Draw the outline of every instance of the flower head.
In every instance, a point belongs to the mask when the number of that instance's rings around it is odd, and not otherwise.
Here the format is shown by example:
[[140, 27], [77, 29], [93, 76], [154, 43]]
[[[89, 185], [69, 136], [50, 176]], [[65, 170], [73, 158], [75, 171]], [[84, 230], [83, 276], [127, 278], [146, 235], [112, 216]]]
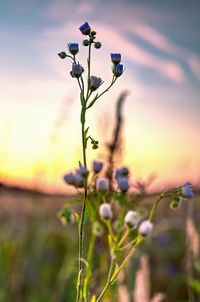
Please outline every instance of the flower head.
[[103, 82], [101, 78], [100, 77], [92, 76], [90, 78], [90, 89], [93, 91], [97, 90], [102, 84]]
[[128, 177], [122, 176], [124, 177], [118, 177], [117, 179], [117, 183], [119, 188], [123, 193], [127, 192], [129, 188], [129, 184]]
[[129, 175], [129, 171], [127, 167], [123, 167], [116, 169], [115, 174], [115, 178], [117, 181], [117, 178], [127, 176]]
[[181, 187], [181, 193], [182, 197], [188, 198], [192, 198], [194, 195], [193, 191], [193, 187], [192, 187], [191, 183], [187, 182], [184, 186]]
[[78, 170], [75, 175], [75, 183], [76, 187], [80, 188], [84, 187], [84, 178], [79, 172]]
[[143, 221], [139, 226], [138, 231], [138, 234], [139, 232], [142, 236], [146, 236], [148, 235], [152, 232], [153, 228], [153, 224], [148, 220]]
[[109, 187], [108, 179], [106, 178], [98, 178], [96, 183], [96, 187], [97, 191], [107, 191]]
[[121, 54], [117, 53], [112, 53], [111, 56], [111, 60], [114, 65], [118, 65], [121, 61]]
[[130, 210], [131, 211], [128, 211], [125, 217], [125, 221], [124, 219], [126, 225], [131, 228], [136, 228], [138, 225], [140, 221], [140, 218], [138, 213], [134, 211]]
[[79, 47], [78, 43], [68, 43], [68, 48], [69, 52], [73, 55], [76, 55], [79, 51]]
[[80, 165], [79, 169], [77, 170], [77, 174], [78, 173], [83, 177], [87, 177], [89, 173], [89, 172], [86, 166], [84, 165]]
[[63, 177], [64, 181], [68, 184], [71, 185], [75, 185], [75, 175], [74, 174], [70, 172], [70, 173], [65, 174]]
[[119, 65], [114, 65], [112, 70], [115, 77], [118, 77], [122, 75], [124, 71], [124, 68], [122, 64], [117, 64]]
[[80, 30], [82, 34], [87, 35], [89, 35], [91, 31], [90, 24], [89, 26], [88, 22], [85, 22], [84, 24], [79, 27], [79, 31]]
[[94, 161], [93, 164], [93, 169], [95, 173], [98, 173], [102, 170], [103, 166], [103, 162], [99, 161]]
[[106, 219], [104, 220], [111, 219], [113, 215], [112, 212], [110, 204], [106, 203], [102, 204], [99, 207], [99, 214], [101, 218], [102, 219]]
[[101, 48], [101, 42], [95, 42], [94, 47], [97, 49]]
[[72, 77], [79, 78], [82, 74], [84, 71], [83, 67], [78, 63], [78, 64], [73, 63], [72, 67], [72, 71], [70, 72]]

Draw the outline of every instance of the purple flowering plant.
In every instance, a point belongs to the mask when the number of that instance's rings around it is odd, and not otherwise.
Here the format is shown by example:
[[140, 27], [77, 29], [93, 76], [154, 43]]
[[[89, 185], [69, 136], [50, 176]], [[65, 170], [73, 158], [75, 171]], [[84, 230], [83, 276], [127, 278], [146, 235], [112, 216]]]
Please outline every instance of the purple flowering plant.
[[[112, 71], [112, 78], [110, 83], [103, 91], [95, 93], [105, 84], [101, 78], [91, 74], [92, 52], [92, 48], [101, 49], [101, 42], [96, 41], [97, 32], [92, 29], [87, 21], [79, 29], [82, 34], [87, 37], [83, 41], [83, 46], [88, 48], [87, 68], [83, 67], [78, 61], [79, 47], [78, 43], [68, 43], [67, 47], [68, 53], [62, 51], [57, 55], [62, 59], [71, 59], [72, 67], [70, 73], [73, 79], [77, 81], [80, 97], [81, 115], [80, 113], [82, 145], [82, 159], [79, 163], [79, 168], [72, 172], [66, 173], [63, 178], [66, 184], [72, 186], [80, 192], [82, 197], [82, 208], [80, 214], [66, 207], [59, 212], [59, 217], [69, 222], [75, 217], [78, 225], [78, 238], [79, 242], [78, 261], [76, 285], [76, 297], [73, 301], [80, 302], [101, 302], [107, 291], [116, 281], [121, 270], [125, 267], [137, 248], [142, 244], [146, 237], [152, 233], [153, 229], [153, 219], [157, 207], [162, 200], [167, 198], [171, 200], [171, 209], [177, 209], [184, 198], [188, 199], [193, 197], [193, 191], [192, 186], [189, 182], [180, 187], [162, 192], [154, 202], [149, 214], [144, 216], [129, 201], [129, 196], [128, 192], [131, 185], [128, 167], [123, 167], [115, 170], [112, 181], [115, 185], [115, 190], [109, 190], [109, 179], [99, 176], [104, 167], [103, 161], [94, 160], [91, 172], [88, 167], [87, 156], [87, 150], [89, 141], [94, 150], [98, 148], [99, 142], [90, 135], [90, 128], [86, 124], [87, 111], [96, 104], [96, 101], [110, 89], [124, 72], [124, 67], [121, 63], [121, 53], [111, 53]], [[107, 238], [110, 258], [110, 263], [105, 283], [100, 290], [95, 288], [95, 281], [93, 275], [93, 258], [97, 241], [97, 238], [105, 237], [105, 233]], [[90, 238], [88, 247], [85, 242], [85, 227], [86, 223], [91, 226], [89, 235], [88, 232], [86, 236]]]

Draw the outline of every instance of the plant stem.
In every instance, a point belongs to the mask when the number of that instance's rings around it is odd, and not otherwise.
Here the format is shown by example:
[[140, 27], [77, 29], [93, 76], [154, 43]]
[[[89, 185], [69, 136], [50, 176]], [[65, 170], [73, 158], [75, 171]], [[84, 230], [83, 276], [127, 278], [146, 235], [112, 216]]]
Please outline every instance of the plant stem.
[[151, 221], [152, 223], [153, 217], [154, 215], [157, 207], [160, 202], [165, 196], [163, 195], [159, 195], [159, 196], [154, 202], [151, 210], [149, 216], [149, 221]]
[[101, 301], [101, 300], [107, 291], [110, 286], [111, 277], [112, 275], [112, 270], [113, 272], [115, 262], [114, 261], [114, 257], [112, 257], [111, 260], [110, 268], [109, 269], [107, 281], [102, 291], [96, 301], [97, 302]]

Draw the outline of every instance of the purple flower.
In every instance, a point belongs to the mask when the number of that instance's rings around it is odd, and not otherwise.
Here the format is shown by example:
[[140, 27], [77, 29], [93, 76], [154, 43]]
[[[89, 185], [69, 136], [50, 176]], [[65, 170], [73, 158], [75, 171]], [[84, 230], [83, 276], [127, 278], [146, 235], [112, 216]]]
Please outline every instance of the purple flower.
[[119, 65], [114, 65], [112, 70], [115, 77], [118, 77], [122, 75], [124, 71], [124, 68], [122, 64], [117, 64]]
[[103, 162], [99, 161], [94, 161], [93, 164], [93, 169], [95, 173], [98, 173], [102, 170], [103, 166]]
[[70, 172], [70, 173], [65, 174], [63, 177], [64, 181], [68, 184], [71, 185], [75, 185], [75, 175], [74, 174]]
[[100, 77], [92, 76], [90, 78], [90, 89], [93, 91], [97, 90], [102, 84], [103, 82], [101, 78]]
[[89, 172], [86, 166], [85, 165], [81, 165], [77, 171], [77, 173], [78, 173], [83, 177], [87, 177], [89, 173]]
[[90, 24], [89, 26], [88, 22], [85, 22], [84, 24], [80, 26], [79, 30], [80, 30], [82, 34], [87, 35], [89, 35], [91, 31]]
[[107, 178], [101, 178], [97, 179], [96, 185], [97, 191], [107, 191], [109, 187], [109, 183]]
[[94, 47], [97, 49], [101, 48], [101, 42], [95, 42]]
[[84, 179], [82, 175], [77, 171], [75, 175], [75, 183], [76, 187], [80, 188], [84, 187]]
[[124, 167], [116, 169], [115, 176], [116, 181], [117, 179], [117, 178], [125, 176], [128, 176], [129, 175], [129, 171], [127, 167]]
[[112, 55], [111, 53], [111, 60], [114, 65], [118, 65], [121, 61], [121, 54], [117, 53], [113, 53]]
[[120, 190], [121, 191], [124, 193], [128, 191], [129, 187], [128, 177], [120, 177], [118, 178], [117, 179], [117, 183]]
[[73, 55], [76, 55], [79, 51], [79, 47], [78, 43], [70, 43], [68, 44], [68, 48], [69, 52]]
[[72, 77], [79, 78], [82, 74], [84, 71], [83, 67], [78, 63], [79, 64], [75, 64], [75, 62], [72, 66], [72, 71], [70, 73]]
[[187, 182], [184, 186], [181, 187], [181, 193], [182, 197], [188, 198], [192, 198], [194, 195], [193, 191], [193, 187], [192, 187], [191, 183]]
[[104, 220], [111, 219], [113, 215], [112, 212], [110, 204], [106, 203], [102, 204], [99, 207], [99, 214], [102, 220]]

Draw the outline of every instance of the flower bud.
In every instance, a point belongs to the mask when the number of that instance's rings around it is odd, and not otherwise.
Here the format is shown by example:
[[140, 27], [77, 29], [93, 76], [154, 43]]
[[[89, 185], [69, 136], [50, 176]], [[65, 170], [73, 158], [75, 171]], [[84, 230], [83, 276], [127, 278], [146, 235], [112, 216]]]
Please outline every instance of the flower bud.
[[92, 226], [92, 232], [95, 236], [99, 237], [103, 235], [104, 231], [104, 229], [100, 222], [99, 221], [95, 221]]
[[182, 200], [183, 199], [179, 196], [175, 196], [173, 200], [171, 201], [170, 206], [171, 209], [175, 210], [179, 208], [181, 204]]
[[76, 187], [81, 188], [85, 187], [84, 186], [84, 179], [82, 175], [81, 176], [79, 172], [76, 172], [75, 177], [75, 183]]
[[88, 22], [85, 22], [84, 24], [80, 26], [79, 30], [80, 30], [82, 34], [87, 35], [89, 35], [91, 31], [90, 24], [89, 26]]
[[94, 47], [97, 49], [101, 48], [101, 42], [95, 42]]
[[90, 41], [86, 39], [84, 40], [83, 41], [83, 45], [85, 46], [89, 46], [90, 45]]
[[102, 84], [103, 82], [101, 78], [100, 77], [92, 76], [90, 78], [90, 89], [93, 91], [97, 90]]
[[122, 64], [117, 64], [119, 65], [114, 65], [112, 69], [113, 73], [115, 77], [118, 77], [122, 75], [124, 71], [124, 68]]
[[117, 53], [113, 54], [111, 54], [111, 60], [114, 65], [118, 65], [121, 61], [121, 54]]
[[91, 35], [94, 36], [96, 35], [96, 31], [91, 31]]
[[129, 187], [128, 177], [120, 177], [118, 178], [117, 179], [117, 183], [120, 190], [121, 191], [124, 193], [128, 191]]
[[126, 225], [130, 228], [136, 228], [138, 225], [140, 221], [140, 217], [138, 213], [134, 211], [130, 210], [131, 211], [128, 211], [126, 215], [124, 220]]
[[58, 53], [58, 55], [61, 59], [65, 59], [67, 55], [66, 54], [63, 50], [62, 52]]
[[153, 228], [153, 224], [148, 220], [143, 221], [139, 226], [138, 231], [139, 235], [140, 233], [142, 236], [146, 236], [150, 234], [151, 233], [152, 233]]
[[181, 192], [181, 196], [189, 199], [193, 197], [194, 195], [193, 191], [193, 187], [192, 187], [191, 183], [187, 182], [184, 186], [182, 186], [180, 190]]
[[98, 178], [96, 183], [96, 187], [97, 191], [107, 191], [109, 187], [108, 179], [106, 178]]
[[99, 161], [94, 161], [93, 164], [93, 171], [96, 173], [98, 173], [102, 170], [103, 166], [103, 162]]
[[106, 203], [102, 204], [99, 207], [99, 212], [100, 218], [104, 220], [111, 219], [113, 215], [112, 216], [112, 212], [110, 204]]
[[72, 67], [71, 76], [77, 78], [79, 78], [82, 74], [84, 71], [83, 67], [78, 63], [78, 64], [73, 63]]
[[75, 175], [72, 173], [68, 173], [64, 175], [63, 178], [66, 183], [70, 185], [75, 185]]
[[68, 48], [69, 52], [73, 55], [76, 55], [79, 51], [79, 47], [78, 43], [70, 43], [68, 44]]

